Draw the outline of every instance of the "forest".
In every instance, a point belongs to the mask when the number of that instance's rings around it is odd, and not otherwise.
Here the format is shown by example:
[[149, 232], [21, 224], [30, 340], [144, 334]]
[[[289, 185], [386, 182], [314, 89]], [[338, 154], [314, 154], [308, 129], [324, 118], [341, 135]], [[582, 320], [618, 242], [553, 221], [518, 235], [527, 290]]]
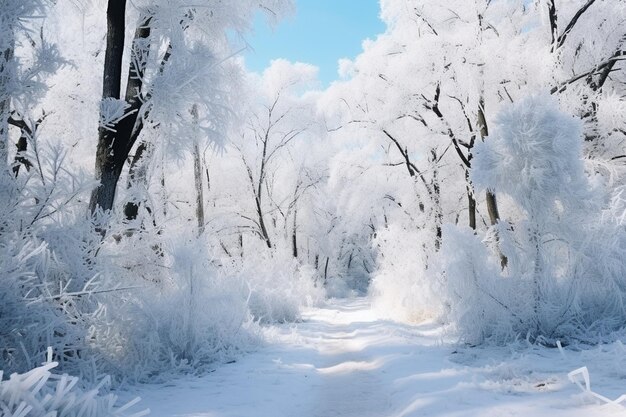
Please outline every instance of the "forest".
[[[278, 339], [307, 344], [319, 343], [294, 329], [304, 329], [328, 311], [349, 316], [356, 302], [393, 337], [406, 333], [402, 352], [420, 351], [414, 338], [426, 324], [447, 351], [486, 359], [508, 351], [594, 358], [589, 352], [622, 352], [606, 360], [623, 365], [626, 327], [626, 0], [379, 0], [385, 31], [364, 41], [359, 56], [338, 61], [339, 80], [321, 88], [315, 65], [276, 58], [261, 74], [248, 70], [242, 53], [259, 14], [270, 27], [297, 12], [297, 2], [287, 0], [0, 0], [0, 416], [143, 416], [142, 403], [115, 401], [150, 384], [167, 384], [190, 376], [208, 378], [253, 358]], [[334, 404], [335, 410], [310, 416], [448, 416], [442, 410], [370, 414]], [[184, 416], [307, 417], [307, 413], [253, 410]], [[462, 415], [493, 415], [474, 410]]]

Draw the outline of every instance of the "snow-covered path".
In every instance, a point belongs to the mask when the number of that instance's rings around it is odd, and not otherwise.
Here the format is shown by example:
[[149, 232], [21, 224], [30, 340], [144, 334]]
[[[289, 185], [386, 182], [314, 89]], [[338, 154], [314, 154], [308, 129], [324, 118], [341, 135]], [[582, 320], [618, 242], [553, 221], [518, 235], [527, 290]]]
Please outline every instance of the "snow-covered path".
[[[270, 342], [258, 351], [243, 357], [235, 363], [222, 366], [206, 377], [180, 379], [171, 385], [144, 387], [138, 393], [143, 399], [143, 406], [151, 408], [151, 416], [164, 417], [419, 417], [478, 416], [483, 417], [528, 416], [532, 417], [553, 416], [625, 416], [626, 407], [597, 405], [567, 380], [567, 372], [584, 364], [585, 352], [567, 352], [565, 356], [555, 349], [534, 349], [516, 353], [505, 349], [459, 348], [443, 342], [439, 327], [429, 324], [410, 326], [376, 318], [365, 299], [332, 302], [323, 308], [306, 311], [303, 323], [279, 326], [268, 330]], [[604, 395], [614, 398], [626, 390], [624, 384], [625, 370], [599, 382]], [[621, 352], [599, 352], [598, 370], [602, 376], [616, 367], [611, 358]]]

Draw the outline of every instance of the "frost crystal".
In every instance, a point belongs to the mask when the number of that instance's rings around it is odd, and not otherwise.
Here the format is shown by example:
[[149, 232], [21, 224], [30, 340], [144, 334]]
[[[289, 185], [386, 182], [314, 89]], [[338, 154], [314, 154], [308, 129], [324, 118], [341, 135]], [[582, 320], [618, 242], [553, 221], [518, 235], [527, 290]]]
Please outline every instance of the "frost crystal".
[[112, 132], [116, 132], [115, 126], [123, 119], [137, 111], [126, 112], [131, 105], [124, 100], [109, 97], [102, 100], [100, 106], [100, 117], [99, 126]]

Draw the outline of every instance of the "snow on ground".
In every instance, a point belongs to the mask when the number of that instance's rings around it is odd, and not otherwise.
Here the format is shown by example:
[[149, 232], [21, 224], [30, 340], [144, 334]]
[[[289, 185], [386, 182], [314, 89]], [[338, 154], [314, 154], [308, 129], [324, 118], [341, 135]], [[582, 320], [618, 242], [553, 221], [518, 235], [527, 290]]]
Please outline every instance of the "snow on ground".
[[604, 405], [568, 380], [567, 373], [582, 366], [588, 366], [593, 390], [614, 400], [626, 390], [626, 347], [619, 343], [586, 351], [533, 348], [517, 349], [460, 347], [444, 339], [441, 328], [433, 324], [409, 325], [378, 319], [370, 309], [367, 299], [330, 301], [324, 308], [307, 310], [301, 323], [272, 327], [267, 330], [268, 342], [266, 346], [201, 378], [183, 378], [163, 386], [141, 386], [136, 393], [156, 417], [437, 417], [478, 416], [482, 417], [531, 416], [605, 417], [626, 415], [626, 407], [619, 405]]

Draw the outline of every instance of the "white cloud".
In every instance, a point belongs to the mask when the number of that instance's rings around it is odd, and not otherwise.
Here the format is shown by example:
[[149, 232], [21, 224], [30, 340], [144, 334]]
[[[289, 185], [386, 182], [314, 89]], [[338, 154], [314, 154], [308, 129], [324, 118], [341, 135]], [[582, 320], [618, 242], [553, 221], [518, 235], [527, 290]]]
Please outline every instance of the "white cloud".
[[319, 68], [311, 64], [296, 62], [294, 63], [282, 58], [280, 59], [272, 60], [269, 67], [264, 70], [261, 80], [264, 90], [270, 93], [281, 90], [294, 91], [299, 91], [313, 87], [318, 81]]
[[343, 79], [348, 79], [352, 77], [356, 74], [356, 68], [355, 64], [351, 59], [343, 58], [338, 60], [338, 75]]

